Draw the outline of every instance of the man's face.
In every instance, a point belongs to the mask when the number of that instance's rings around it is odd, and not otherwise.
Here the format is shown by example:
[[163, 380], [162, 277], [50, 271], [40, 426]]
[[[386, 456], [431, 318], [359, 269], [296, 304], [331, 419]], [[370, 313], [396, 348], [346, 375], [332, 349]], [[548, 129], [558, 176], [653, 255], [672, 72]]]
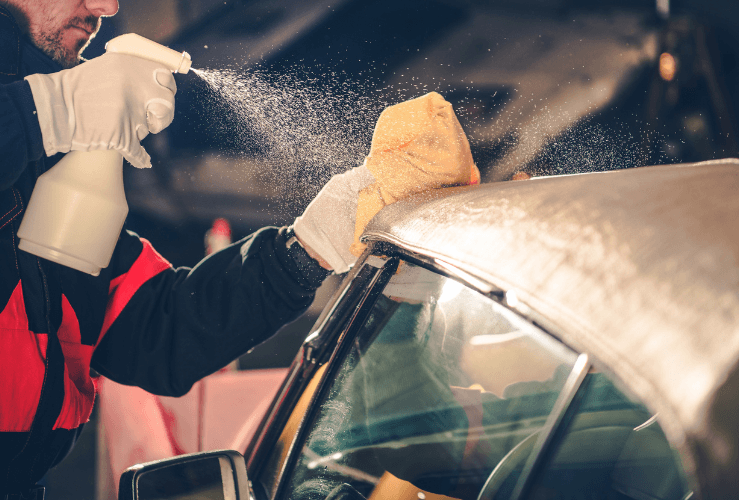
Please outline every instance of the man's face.
[[25, 19], [17, 19], [26, 29], [32, 41], [45, 53], [66, 68], [74, 66], [79, 63], [79, 55], [98, 31], [101, 17], [114, 15], [118, 9], [118, 0], [7, 0], [11, 7]]

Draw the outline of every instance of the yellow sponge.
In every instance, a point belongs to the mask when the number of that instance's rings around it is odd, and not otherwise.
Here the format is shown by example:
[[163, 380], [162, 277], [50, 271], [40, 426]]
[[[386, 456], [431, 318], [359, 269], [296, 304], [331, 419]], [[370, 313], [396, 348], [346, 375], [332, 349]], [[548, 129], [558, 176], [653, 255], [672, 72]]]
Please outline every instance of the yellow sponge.
[[390, 106], [382, 112], [375, 127], [370, 152], [364, 163], [377, 181], [359, 192], [354, 239], [351, 250], [357, 257], [364, 251], [365, 245], [359, 242], [359, 238], [374, 215], [385, 206], [411, 195], [431, 189], [459, 185], [476, 184], [480, 182], [479, 172], [474, 163], [467, 138], [450, 104], [438, 93], [432, 92], [421, 97]]

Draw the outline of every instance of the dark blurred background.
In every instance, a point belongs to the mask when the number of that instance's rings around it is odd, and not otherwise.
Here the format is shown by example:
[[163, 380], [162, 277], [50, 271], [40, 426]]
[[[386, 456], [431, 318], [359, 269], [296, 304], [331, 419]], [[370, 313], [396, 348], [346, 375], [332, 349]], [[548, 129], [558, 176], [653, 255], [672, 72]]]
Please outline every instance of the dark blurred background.
[[[193, 67], [206, 71], [205, 80], [192, 72], [178, 76], [176, 121], [166, 130], [143, 141], [155, 165], [150, 170], [123, 169], [130, 211], [127, 226], [149, 240], [174, 266], [192, 266], [204, 256], [206, 233], [216, 218], [227, 218], [236, 240], [263, 226], [290, 224], [332, 174], [360, 164], [369, 150], [374, 121], [385, 106], [435, 90], [452, 102], [468, 137], [484, 182], [504, 181], [520, 170], [533, 175], [567, 174], [738, 156], [736, 131], [739, 101], [739, 2], [715, 0], [325, 0], [125, 0], [116, 16], [104, 20], [100, 33], [84, 53], [88, 58], [101, 54], [108, 39], [131, 31], [192, 55]], [[50, 499], [94, 497], [94, 418], [72, 456], [49, 475]], [[240, 360], [241, 368], [287, 366], [338, 279], [330, 280], [307, 315]]]
[[[506, 180], [519, 169], [540, 175], [624, 168], [650, 164], [698, 161], [736, 155], [737, 86], [739, 82], [739, 2], [710, 0], [609, 0], [596, 2], [581, 0], [373, 0], [302, 1], [190, 0], [126, 0], [116, 16], [104, 20], [103, 27], [84, 55], [90, 58], [101, 54], [108, 39], [131, 31], [191, 54], [194, 68], [232, 71], [228, 101], [194, 74], [178, 75], [176, 120], [167, 130], [144, 141], [155, 162], [152, 170], [125, 169], [130, 212], [129, 226], [154, 242], [156, 247], [176, 265], [192, 265], [203, 256], [203, 235], [216, 217], [227, 217], [238, 238], [266, 224], [287, 224], [303, 209], [331, 174], [360, 163], [369, 148], [374, 121], [385, 106], [435, 89], [452, 102], [470, 140], [474, 157], [486, 181]], [[324, 136], [335, 136], [334, 144], [315, 146]], [[278, 137], [264, 137], [269, 128], [282, 131]], [[272, 112], [255, 125], [256, 113]]]

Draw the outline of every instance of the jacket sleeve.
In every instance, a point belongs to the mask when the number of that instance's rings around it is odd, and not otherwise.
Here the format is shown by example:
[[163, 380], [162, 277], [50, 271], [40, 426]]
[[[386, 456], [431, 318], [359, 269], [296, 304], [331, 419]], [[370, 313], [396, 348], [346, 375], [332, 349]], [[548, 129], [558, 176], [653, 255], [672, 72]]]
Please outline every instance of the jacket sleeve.
[[104, 376], [123, 384], [139, 386], [154, 394], [176, 396], [185, 394], [197, 380], [217, 370], [274, 334], [280, 327], [298, 317], [311, 303], [321, 280], [306, 280], [285, 252], [285, 231], [270, 226], [204, 259], [192, 269], [184, 268], [175, 269], [144, 240], [126, 231], [117, 245], [110, 268], [113, 277], [101, 336], [92, 359], [92, 367]]
[[29, 162], [37, 160], [43, 156], [44, 152], [41, 132], [36, 113], [35, 103], [28, 82], [24, 80], [0, 86], [0, 158], [0, 191], [7, 189], [14, 184]]

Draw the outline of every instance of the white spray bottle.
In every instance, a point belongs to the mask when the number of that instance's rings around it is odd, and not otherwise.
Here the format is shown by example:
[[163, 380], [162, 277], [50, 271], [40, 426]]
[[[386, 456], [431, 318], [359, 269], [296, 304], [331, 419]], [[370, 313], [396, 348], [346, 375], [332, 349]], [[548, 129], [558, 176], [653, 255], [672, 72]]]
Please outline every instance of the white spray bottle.
[[[52, 168], [38, 178], [18, 232], [20, 249], [49, 260], [95, 276], [109, 263], [128, 211], [123, 184], [122, 168], [123, 158], [116, 150], [82, 152], [74, 151], [69, 153]], [[106, 51], [132, 55], [160, 63], [174, 72], [187, 73], [191, 65], [191, 58], [187, 52], [181, 53], [135, 34], [124, 34], [106, 43]]]

